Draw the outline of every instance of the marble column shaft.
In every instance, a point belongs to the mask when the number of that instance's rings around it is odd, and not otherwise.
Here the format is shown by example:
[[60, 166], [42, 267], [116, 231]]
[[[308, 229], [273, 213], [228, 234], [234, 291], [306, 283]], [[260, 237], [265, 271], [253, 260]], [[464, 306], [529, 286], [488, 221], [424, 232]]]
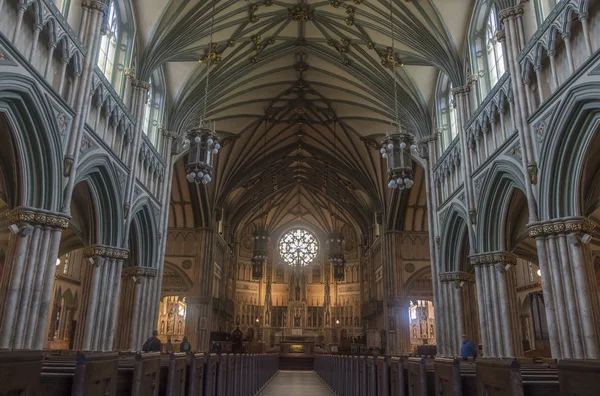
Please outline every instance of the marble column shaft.
[[2, 280], [0, 300], [3, 304], [0, 308], [0, 349], [42, 349], [47, 333], [46, 325], [52, 298], [52, 289], [58, 252], [62, 230], [68, 226], [68, 220], [66, 216], [30, 208], [20, 207], [6, 214], [7, 223], [19, 226], [18, 234], [10, 234]]
[[510, 253], [504, 252], [495, 252], [495, 253], [472, 255], [470, 260], [476, 271], [477, 289], [479, 305], [479, 319], [483, 345], [484, 356], [504, 358], [509, 357], [523, 357], [522, 339], [519, 321], [519, 308], [517, 303], [516, 286], [516, 273], [513, 267], [516, 263], [516, 257]]
[[543, 289], [544, 301], [549, 332], [552, 357], [556, 359], [598, 359], [600, 355], [600, 306], [590, 247], [581, 240], [585, 234], [593, 235], [594, 225], [583, 217], [571, 217], [529, 224], [529, 235], [536, 240]]
[[85, 249], [83, 256], [83, 265], [88, 265], [84, 269], [82, 285], [82, 301], [80, 314], [74, 342], [74, 349], [89, 351], [113, 351], [114, 337], [118, 307], [123, 260], [127, 258], [127, 251], [103, 246], [93, 246]]
[[[461, 272], [439, 273], [441, 284], [441, 294], [443, 302], [441, 309], [437, 311], [442, 313], [443, 324], [442, 329], [446, 334], [446, 344], [440, 354], [444, 356], [457, 356], [460, 354], [461, 342], [461, 336], [466, 333], [473, 342], [478, 343], [477, 334], [472, 331], [468, 325], [470, 322], [469, 318], [472, 314], [467, 299], [470, 298], [468, 288], [475, 280], [472, 274]], [[436, 315], [436, 320], [440, 319], [440, 315]]]

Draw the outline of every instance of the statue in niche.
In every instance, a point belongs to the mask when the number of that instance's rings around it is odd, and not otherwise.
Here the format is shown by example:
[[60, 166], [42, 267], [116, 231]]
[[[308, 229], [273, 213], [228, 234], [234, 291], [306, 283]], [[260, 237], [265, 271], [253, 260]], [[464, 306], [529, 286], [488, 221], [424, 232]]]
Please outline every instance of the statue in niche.
[[300, 317], [294, 317], [294, 327], [300, 327]]
[[413, 338], [417, 338], [417, 328], [416, 324], [413, 324]]
[[434, 334], [434, 327], [432, 323], [430, 326], [430, 331], [429, 335], [432, 339], [435, 335]]
[[300, 301], [300, 288], [298, 284], [296, 286], [295, 293], [296, 297], [296, 301]]
[[389, 331], [395, 331], [395, 326], [394, 319], [395, 318], [391, 317], [389, 319]]
[[171, 309], [168, 314], [167, 325], [167, 333], [173, 333], [175, 328], [175, 322], [174, 313], [172, 309]]
[[329, 326], [330, 324], [330, 319], [329, 312], [327, 312], [326, 315], [326, 326]]

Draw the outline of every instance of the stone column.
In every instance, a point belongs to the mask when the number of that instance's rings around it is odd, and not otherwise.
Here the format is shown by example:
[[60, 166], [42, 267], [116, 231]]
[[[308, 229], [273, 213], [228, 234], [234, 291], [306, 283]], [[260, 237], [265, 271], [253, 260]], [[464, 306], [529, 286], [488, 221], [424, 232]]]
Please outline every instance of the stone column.
[[478, 341], [478, 334], [477, 330], [473, 328], [473, 305], [474, 303], [471, 289], [474, 284], [475, 280], [472, 274], [461, 272], [448, 272], [439, 274], [441, 285], [441, 297], [444, 301], [444, 310], [440, 310], [436, 311], [436, 321], [439, 316], [439, 311], [444, 317], [442, 331], [446, 332], [446, 343], [443, 347], [441, 354], [445, 356], [456, 356], [460, 354], [461, 338], [462, 334], [467, 334], [468, 338], [477, 345]]
[[402, 355], [407, 355], [412, 352], [410, 340], [410, 328], [409, 305], [409, 300], [405, 299], [397, 299], [388, 302], [387, 310], [388, 316], [388, 340], [387, 344], [388, 348], [388, 354], [397, 356]]
[[515, 272], [516, 258], [513, 254], [506, 252], [495, 252], [474, 255], [470, 256], [470, 262], [475, 268], [479, 306], [479, 320], [482, 339], [484, 357], [497, 357], [502, 358], [523, 356], [522, 340], [519, 323], [516, 289], [516, 277]]
[[538, 252], [538, 257], [541, 273], [544, 301], [549, 332], [552, 357], [556, 359], [598, 359], [600, 355], [600, 307], [589, 240], [595, 227], [593, 223], [582, 217], [571, 217], [533, 223], [529, 225], [530, 237], [535, 238]]
[[109, 351], [113, 349], [114, 335], [120, 287], [121, 273], [124, 260], [128, 258], [128, 250], [98, 245], [84, 248], [82, 265], [87, 265], [83, 270], [82, 285], [82, 302], [74, 342], [74, 349], [89, 351]]
[[148, 305], [147, 298], [142, 298], [150, 282], [156, 278], [157, 270], [153, 268], [141, 267], [129, 267], [122, 270], [122, 283], [120, 296], [117, 331], [115, 348], [121, 350], [140, 350], [144, 342], [150, 335], [144, 324], [150, 321], [154, 316], [153, 311], [150, 319], [144, 314], [145, 309]]
[[11, 230], [7, 249], [0, 290], [0, 300], [3, 304], [0, 308], [0, 349], [42, 349], [47, 336], [47, 323], [52, 294], [56, 263], [62, 230], [68, 228], [69, 219], [66, 215], [25, 207], [18, 207], [6, 214], [6, 222]]
[[193, 294], [186, 298], [187, 309], [186, 322], [186, 334], [194, 350], [201, 351], [208, 351], [211, 325], [212, 309], [212, 295], [214, 271], [214, 257], [215, 234], [213, 228], [204, 228], [197, 231], [196, 262], [192, 276], [193, 286]]

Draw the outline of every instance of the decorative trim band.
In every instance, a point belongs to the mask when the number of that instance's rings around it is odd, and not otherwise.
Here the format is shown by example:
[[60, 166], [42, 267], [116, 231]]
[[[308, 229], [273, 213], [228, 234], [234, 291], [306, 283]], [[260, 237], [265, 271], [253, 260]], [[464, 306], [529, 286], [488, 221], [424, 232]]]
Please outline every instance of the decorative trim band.
[[528, 225], [529, 231], [529, 236], [532, 238], [558, 234], [573, 233], [593, 233], [595, 226], [591, 221], [583, 217], [574, 217], [570, 218], [556, 219], [544, 222], [537, 222]]
[[135, 266], [137, 267], [130, 267], [122, 269], [122, 278], [134, 278], [132, 277], [141, 278], [155, 278], [157, 274], [157, 270], [155, 268], [143, 267]]
[[129, 254], [129, 250], [125, 249], [111, 247], [107, 246], [97, 245], [86, 247], [83, 251], [83, 258], [99, 258], [120, 260], [124, 260], [128, 258]]
[[494, 252], [492, 253], [485, 253], [481, 254], [473, 255], [469, 257], [470, 264], [474, 266], [481, 265], [486, 265], [500, 263], [514, 265], [517, 263], [517, 259], [515, 255], [509, 252]]
[[8, 224], [12, 224], [27, 223], [33, 225], [38, 225], [56, 228], [67, 229], [69, 226], [70, 217], [65, 214], [49, 212], [43, 210], [26, 207], [17, 207], [6, 214], [6, 220]]
[[211, 302], [211, 297], [205, 296], [187, 296], [186, 299], [186, 303], [189, 307], [189, 304], [207, 304]]
[[454, 272], [440, 273], [439, 276], [441, 282], [446, 282], [461, 281], [470, 283], [474, 283], [475, 279], [474, 275], [469, 273], [457, 271], [458, 272]]
[[518, 292], [522, 292], [537, 289], [541, 289], [542, 286], [540, 282], [533, 282], [517, 287], [516, 290]]

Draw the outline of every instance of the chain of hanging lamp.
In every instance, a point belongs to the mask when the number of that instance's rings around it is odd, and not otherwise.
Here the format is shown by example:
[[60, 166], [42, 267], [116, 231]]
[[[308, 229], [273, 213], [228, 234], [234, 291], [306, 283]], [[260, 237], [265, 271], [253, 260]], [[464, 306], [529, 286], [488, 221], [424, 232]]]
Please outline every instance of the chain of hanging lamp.
[[[262, 278], [264, 265], [268, 257], [268, 244], [270, 240], [269, 234], [266, 228], [266, 218], [268, 213], [264, 209], [262, 189], [261, 187], [259, 191], [260, 211], [260, 216], [258, 228], [254, 233], [254, 247], [252, 261], [252, 271], [253, 279], [257, 280]], [[267, 124], [268, 119], [265, 115], [264, 125], [265, 123], [264, 132], [263, 157], [263, 164], [265, 164], [266, 158], [267, 135], [268, 131]]]
[[218, 154], [221, 147], [216, 132], [216, 126], [214, 122], [211, 123], [207, 118], [207, 105], [209, 89], [210, 75], [210, 69], [212, 61], [213, 40], [215, 13], [215, 6], [216, 0], [213, 0], [210, 33], [210, 41], [208, 49], [205, 84], [204, 100], [202, 114], [198, 121], [198, 125], [188, 130], [184, 142], [184, 149], [189, 148], [188, 160], [185, 166], [186, 174], [186, 178], [190, 183], [203, 184], [207, 184], [212, 180], [213, 162], [213, 156]]
[[392, 45], [391, 55], [388, 59], [388, 64], [391, 68], [393, 74], [394, 92], [394, 113], [395, 123], [392, 121], [385, 138], [382, 142], [382, 146], [380, 152], [383, 158], [387, 159], [388, 171], [388, 187], [392, 189], [410, 189], [414, 183], [414, 175], [412, 167], [412, 161], [411, 152], [416, 152], [417, 148], [414, 142], [414, 137], [403, 128], [400, 123], [398, 104], [397, 81], [395, 50], [395, 45], [393, 13], [393, 1], [390, 0], [390, 25]]
[[[343, 251], [344, 239], [341, 227], [338, 227], [337, 214], [338, 210], [337, 206], [340, 202], [339, 193], [339, 179], [336, 185], [336, 195], [335, 202], [333, 206], [332, 229], [333, 229], [328, 241], [329, 255], [329, 260], [333, 267], [335, 280], [340, 281], [344, 280], [345, 266], [345, 260]], [[337, 158], [337, 123], [334, 119], [333, 131], [334, 137], [334, 154], [333, 158]]]

